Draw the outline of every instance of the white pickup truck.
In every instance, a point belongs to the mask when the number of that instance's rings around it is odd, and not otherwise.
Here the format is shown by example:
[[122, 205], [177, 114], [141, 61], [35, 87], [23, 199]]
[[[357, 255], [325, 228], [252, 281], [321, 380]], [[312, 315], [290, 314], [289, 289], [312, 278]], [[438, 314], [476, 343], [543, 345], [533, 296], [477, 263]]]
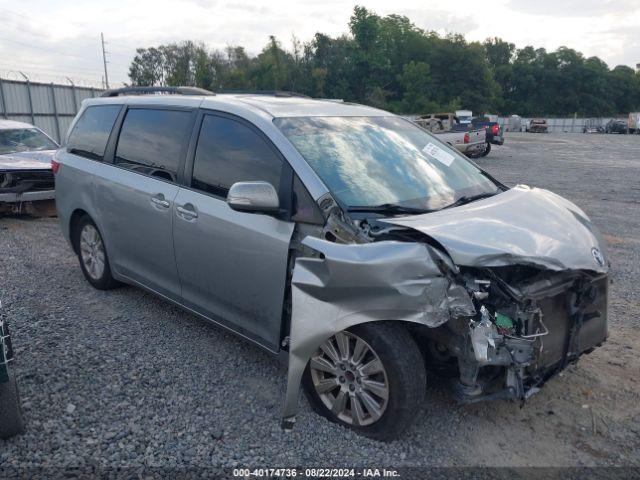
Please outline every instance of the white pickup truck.
[[452, 146], [462, 153], [469, 157], [474, 158], [480, 157], [487, 147], [486, 132], [484, 128], [478, 129], [470, 129], [467, 125], [463, 125], [458, 122], [456, 116], [452, 113], [439, 113], [435, 114], [427, 114], [414, 119], [414, 122], [423, 128], [436, 135], [438, 139]]

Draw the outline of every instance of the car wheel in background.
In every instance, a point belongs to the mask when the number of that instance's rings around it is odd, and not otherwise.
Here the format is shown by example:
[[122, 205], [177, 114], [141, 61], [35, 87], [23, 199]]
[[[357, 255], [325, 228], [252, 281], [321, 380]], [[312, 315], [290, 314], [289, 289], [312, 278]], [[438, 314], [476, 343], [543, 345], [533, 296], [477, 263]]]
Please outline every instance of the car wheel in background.
[[0, 383], [0, 439], [5, 439], [21, 433], [24, 428], [19, 393], [15, 376], [12, 369], [10, 362], [5, 363], [5, 358], [9, 359], [13, 358], [10, 348], [9, 330], [7, 323], [0, 320], [0, 333], [4, 338], [0, 343], [0, 349], [5, 350], [0, 352]]
[[96, 225], [86, 214], [78, 222], [73, 232], [73, 238], [82, 271], [87, 281], [96, 288], [102, 290], [106, 290], [114, 288], [120, 284], [112, 277], [105, 245], [102, 236]]
[[8, 382], [0, 383], [0, 439], [5, 439], [22, 433], [23, 429], [23, 422], [18, 389], [15, 376], [10, 372]]
[[385, 441], [396, 439], [404, 433], [420, 410], [425, 395], [426, 377], [424, 362], [417, 345], [404, 326], [385, 322], [377, 322], [356, 326], [331, 337], [319, 348], [307, 365], [303, 380], [304, 389], [313, 409], [333, 422], [349, 427], [368, 437]]
[[486, 143], [486, 146], [482, 153], [481, 152], [480, 157], [484, 157], [488, 155], [490, 153], [491, 149], [492, 148], [490, 143]]

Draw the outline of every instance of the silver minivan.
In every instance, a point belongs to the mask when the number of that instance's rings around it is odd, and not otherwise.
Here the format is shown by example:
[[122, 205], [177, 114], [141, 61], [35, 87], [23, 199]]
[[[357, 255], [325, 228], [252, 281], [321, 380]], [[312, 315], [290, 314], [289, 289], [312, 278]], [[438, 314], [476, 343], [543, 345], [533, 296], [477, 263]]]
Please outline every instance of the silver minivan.
[[600, 235], [584, 212], [570, 202], [546, 190], [521, 186], [508, 188], [472, 162], [408, 120], [374, 108], [335, 101], [316, 100], [290, 94], [214, 94], [193, 88], [135, 88], [107, 91], [102, 98], [85, 100], [53, 165], [59, 221], [89, 283], [102, 290], [125, 283], [142, 287], [213, 323], [233, 331], [285, 360], [289, 367], [282, 422], [285, 429], [293, 428], [301, 384], [314, 411], [365, 435], [385, 441], [400, 436], [411, 422], [425, 398], [427, 371], [449, 378], [455, 396], [463, 403], [505, 398], [523, 403], [553, 376], [607, 338], [608, 264]]

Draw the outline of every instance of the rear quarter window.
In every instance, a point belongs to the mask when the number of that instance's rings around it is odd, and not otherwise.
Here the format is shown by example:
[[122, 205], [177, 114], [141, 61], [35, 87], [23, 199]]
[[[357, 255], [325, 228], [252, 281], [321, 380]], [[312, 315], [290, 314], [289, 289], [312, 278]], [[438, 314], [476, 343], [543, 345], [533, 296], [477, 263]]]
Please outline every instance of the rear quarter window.
[[108, 139], [121, 107], [120, 105], [103, 105], [101, 106], [93, 106], [86, 108], [72, 130], [67, 143], [67, 151], [94, 160], [102, 161]]

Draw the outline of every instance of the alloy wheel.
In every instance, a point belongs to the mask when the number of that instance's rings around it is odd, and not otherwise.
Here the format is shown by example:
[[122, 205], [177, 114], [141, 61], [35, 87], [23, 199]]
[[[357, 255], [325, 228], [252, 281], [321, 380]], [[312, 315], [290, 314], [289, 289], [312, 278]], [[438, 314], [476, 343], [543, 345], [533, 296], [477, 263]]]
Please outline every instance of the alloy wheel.
[[106, 257], [103, 243], [100, 235], [97, 229], [92, 224], [85, 224], [80, 235], [80, 252], [82, 261], [86, 271], [91, 278], [97, 281], [102, 278], [105, 268], [105, 259]]
[[379, 357], [369, 344], [351, 332], [343, 331], [329, 338], [310, 360], [310, 372], [313, 385], [323, 404], [338, 418], [349, 425], [360, 426], [371, 425], [381, 418], [387, 407], [389, 396], [389, 384], [387, 374]]

